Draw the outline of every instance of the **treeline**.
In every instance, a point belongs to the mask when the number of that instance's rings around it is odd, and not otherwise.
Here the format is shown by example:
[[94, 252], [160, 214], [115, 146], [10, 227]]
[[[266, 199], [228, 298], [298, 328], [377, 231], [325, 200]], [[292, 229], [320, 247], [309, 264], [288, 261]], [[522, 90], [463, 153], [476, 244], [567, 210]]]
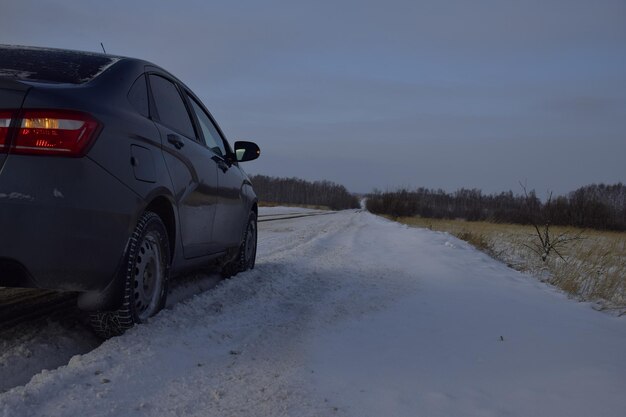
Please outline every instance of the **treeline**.
[[360, 208], [359, 202], [357, 197], [348, 192], [344, 186], [327, 181], [319, 181], [311, 182], [296, 178], [280, 178], [261, 175], [250, 176], [256, 193], [261, 202], [284, 204], [293, 204], [326, 206], [333, 210]]
[[522, 194], [515, 194], [511, 191], [498, 194], [484, 194], [478, 189], [461, 189], [452, 193], [424, 188], [419, 188], [414, 191], [401, 190], [392, 192], [374, 192], [367, 197], [367, 209], [373, 213], [384, 214], [396, 217], [409, 216], [418, 216], [430, 218], [465, 219], [469, 221], [489, 221], [494, 222], [528, 224], [532, 222], [549, 222], [555, 225], [573, 226], [585, 228], [616, 230], [626, 230], [626, 186], [620, 183], [614, 185], [594, 184], [582, 187], [564, 196], [553, 196], [543, 203], [533, 191]]

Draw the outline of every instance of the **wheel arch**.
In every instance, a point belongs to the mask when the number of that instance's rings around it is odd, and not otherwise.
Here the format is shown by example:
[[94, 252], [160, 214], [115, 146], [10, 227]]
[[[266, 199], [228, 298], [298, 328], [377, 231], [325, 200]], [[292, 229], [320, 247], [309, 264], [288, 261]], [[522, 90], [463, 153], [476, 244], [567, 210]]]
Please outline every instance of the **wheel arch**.
[[153, 212], [159, 216], [163, 222], [166, 228], [168, 236], [168, 241], [170, 248], [170, 259], [174, 260], [174, 255], [176, 243], [176, 218], [173, 205], [167, 197], [163, 196], [157, 196], [146, 206], [145, 211], [149, 211]]

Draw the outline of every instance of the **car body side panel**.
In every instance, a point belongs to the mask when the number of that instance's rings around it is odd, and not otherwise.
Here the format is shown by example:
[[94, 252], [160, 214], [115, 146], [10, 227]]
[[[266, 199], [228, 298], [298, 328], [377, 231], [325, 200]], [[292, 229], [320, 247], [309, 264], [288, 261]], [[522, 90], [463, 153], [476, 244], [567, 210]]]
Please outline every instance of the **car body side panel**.
[[[1, 257], [11, 259], [25, 265], [38, 287], [45, 288], [83, 291], [103, 289], [112, 279], [116, 272], [135, 221], [134, 208], [143, 203], [138, 196], [92, 161], [86, 158], [51, 158], [16, 155], [9, 155], [4, 168], [11, 172], [11, 176], [3, 176], [0, 182], [0, 237]], [[0, 287], [3, 279], [0, 275]]]

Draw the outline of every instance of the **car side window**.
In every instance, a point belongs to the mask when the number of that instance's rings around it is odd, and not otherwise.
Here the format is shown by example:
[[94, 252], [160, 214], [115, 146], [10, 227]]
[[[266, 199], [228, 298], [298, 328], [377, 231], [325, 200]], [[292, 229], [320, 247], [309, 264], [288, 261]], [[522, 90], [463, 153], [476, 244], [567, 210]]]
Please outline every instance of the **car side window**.
[[212, 151], [221, 156], [226, 156], [226, 150], [223, 141], [217, 129], [209, 116], [202, 108], [193, 97], [188, 96], [189, 100], [192, 104], [192, 108], [198, 119], [199, 124], [203, 134], [206, 144]]
[[135, 109], [141, 114], [147, 118], [149, 114], [148, 93], [147, 88], [145, 75], [141, 75], [133, 84], [128, 93], [128, 99]]
[[150, 84], [155, 103], [156, 110], [158, 115], [159, 121], [163, 124], [194, 140], [196, 137], [191, 119], [184, 102], [177, 88], [172, 82], [165, 78], [154, 74], [149, 74]]

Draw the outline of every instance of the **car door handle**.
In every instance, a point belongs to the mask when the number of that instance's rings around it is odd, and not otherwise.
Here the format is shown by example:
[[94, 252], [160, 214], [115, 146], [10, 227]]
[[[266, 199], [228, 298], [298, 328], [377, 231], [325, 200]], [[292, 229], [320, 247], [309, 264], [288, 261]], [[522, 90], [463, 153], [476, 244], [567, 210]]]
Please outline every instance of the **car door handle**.
[[184, 146], [184, 142], [178, 135], [172, 134], [168, 134], [167, 137], [168, 141], [176, 147], [176, 149], [180, 149]]
[[216, 163], [220, 169], [224, 172], [226, 172], [230, 167], [230, 165], [221, 158], [217, 156], [213, 156], [212, 158]]

